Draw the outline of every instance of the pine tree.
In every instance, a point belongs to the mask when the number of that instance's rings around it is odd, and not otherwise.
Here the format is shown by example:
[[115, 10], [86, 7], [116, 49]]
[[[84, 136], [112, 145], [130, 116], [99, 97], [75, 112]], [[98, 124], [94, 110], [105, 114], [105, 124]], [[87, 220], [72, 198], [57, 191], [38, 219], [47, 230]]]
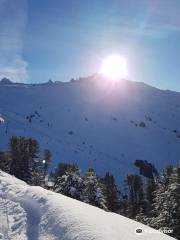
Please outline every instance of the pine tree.
[[29, 138], [13, 136], [10, 140], [9, 145], [12, 159], [10, 169], [10, 174], [11, 174], [22, 180], [26, 181], [27, 183], [31, 183], [32, 178], [31, 180], [34, 165], [35, 161], [38, 156], [39, 150], [39, 146], [37, 141], [31, 138]]
[[113, 212], [118, 212], [118, 211], [120, 207], [120, 194], [116, 185], [115, 182], [114, 176], [109, 174], [109, 172], [107, 172], [104, 177], [103, 179], [102, 177], [102, 181], [104, 188], [104, 194], [106, 199], [106, 203], [108, 210], [112, 211]]
[[95, 169], [89, 169], [86, 173], [83, 179], [84, 186], [81, 199], [82, 201], [90, 204], [96, 206], [105, 210], [107, 210], [106, 201], [103, 191], [103, 186], [99, 179], [98, 178], [94, 170]]
[[144, 198], [143, 207], [141, 207], [140, 211], [138, 211], [135, 217], [136, 220], [145, 224], [147, 224], [149, 218], [152, 217], [152, 205], [154, 196], [154, 192], [156, 188], [156, 180], [159, 174], [157, 170], [153, 164], [149, 163], [146, 161], [140, 160], [136, 160], [135, 162], [135, 166], [140, 168], [140, 174], [146, 178], [146, 184], [144, 190]]
[[54, 180], [55, 184], [56, 184], [58, 178], [66, 174], [66, 172], [73, 171], [71, 172], [75, 172], [79, 170], [78, 166], [75, 164], [64, 163], [60, 162], [57, 167], [56, 167], [54, 172], [51, 172], [51, 176]]
[[125, 180], [126, 183], [128, 187], [128, 216], [132, 218], [134, 218], [137, 214], [138, 213], [144, 208], [144, 198], [143, 183], [141, 178], [139, 175], [129, 174], [128, 174]]
[[0, 168], [1, 170], [6, 172], [9, 173], [10, 169], [11, 160], [11, 156], [10, 152], [0, 152]]
[[51, 152], [47, 149], [45, 149], [44, 152], [44, 157], [43, 161], [44, 167], [44, 175], [46, 175], [48, 171], [48, 168], [51, 162], [52, 158]]
[[180, 239], [180, 185], [180, 169], [178, 165], [174, 170], [171, 166], [168, 166], [165, 170], [163, 174], [161, 176], [158, 181], [158, 186], [156, 191], [155, 192], [154, 205], [153, 203], [154, 209], [154, 218], [151, 218], [149, 222], [151, 226], [157, 229], [168, 229], [172, 230], [172, 236], [177, 237], [175, 238]]
[[153, 206], [154, 192], [156, 188], [156, 184], [154, 180], [155, 179], [150, 179], [148, 178], [146, 182], [145, 191], [143, 207], [136, 213], [135, 220], [144, 224], [148, 224], [151, 217], [153, 217], [153, 211], [152, 213]]
[[156, 187], [154, 179], [147, 179], [146, 186], [146, 198], [150, 206], [152, 204], [153, 200], [153, 192], [154, 192]]
[[82, 177], [81, 177], [79, 169], [76, 166], [76, 169], [68, 168], [64, 174], [57, 177], [54, 187], [54, 191], [58, 193], [61, 193], [67, 196], [80, 200], [81, 198], [81, 193], [84, 186], [83, 183]]
[[44, 163], [42, 159], [41, 158], [37, 158], [39, 159], [35, 159], [37, 160], [33, 162], [33, 164], [31, 172], [31, 185], [44, 187], [45, 189], [45, 176]]

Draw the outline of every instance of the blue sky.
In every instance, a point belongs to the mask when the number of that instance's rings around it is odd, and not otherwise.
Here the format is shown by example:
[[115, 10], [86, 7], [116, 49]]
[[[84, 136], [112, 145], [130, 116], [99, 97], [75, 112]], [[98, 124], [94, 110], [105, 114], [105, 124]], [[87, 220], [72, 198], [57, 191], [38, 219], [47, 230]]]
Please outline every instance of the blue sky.
[[137, 81], [142, 81], [157, 87], [164, 89], [180, 90], [180, 0], [174, 0], [108, 0], [12, 0], [0, 0], [0, 77], [10, 77], [13, 81], [29, 82], [44, 82], [50, 79], [65, 81], [82, 76], [87, 76], [99, 71], [102, 60], [107, 56], [113, 54], [121, 54], [127, 59], [128, 65], [129, 79]]

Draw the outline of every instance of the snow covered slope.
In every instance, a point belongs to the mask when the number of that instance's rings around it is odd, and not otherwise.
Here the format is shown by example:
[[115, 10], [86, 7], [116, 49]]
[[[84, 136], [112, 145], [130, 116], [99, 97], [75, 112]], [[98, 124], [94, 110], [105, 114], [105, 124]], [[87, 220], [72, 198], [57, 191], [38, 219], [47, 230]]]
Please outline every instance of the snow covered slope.
[[[78, 240], [132, 240], [139, 239], [163, 240], [174, 239], [137, 222], [113, 213], [109, 213], [97, 208], [62, 195], [45, 190], [40, 187], [32, 187], [19, 180], [14, 177], [0, 171], [0, 239], [7, 240]], [[135, 229], [140, 228], [144, 231], [140, 234], [136, 234]]]
[[35, 85], [4, 83], [0, 84], [0, 109], [1, 117], [5, 122], [0, 122], [0, 149], [6, 149], [8, 140], [11, 135], [22, 135], [31, 136], [37, 139], [42, 147], [50, 149], [52, 152], [55, 160], [54, 164], [60, 161], [73, 162], [78, 163], [83, 170], [89, 167], [94, 167], [100, 175], [107, 171], [114, 173], [119, 178], [128, 172], [133, 171], [133, 162], [137, 159], [147, 160], [154, 163], [158, 168], [162, 168], [167, 164], [173, 164], [179, 162], [180, 150], [180, 93], [169, 91], [163, 91], [142, 83], [123, 80], [118, 83], [113, 83], [99, 76], [96, 76], [66, 83], [51, 83]]

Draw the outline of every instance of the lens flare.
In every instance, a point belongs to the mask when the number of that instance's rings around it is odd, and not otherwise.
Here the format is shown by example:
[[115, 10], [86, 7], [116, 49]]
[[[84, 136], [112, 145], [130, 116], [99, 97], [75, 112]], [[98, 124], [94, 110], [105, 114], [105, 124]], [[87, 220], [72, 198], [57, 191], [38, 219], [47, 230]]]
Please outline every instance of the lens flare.
[[104, 59], [101, 65], [100, 71], [99, 73], [103, 75], [107, 78], [113, 80], [119, 80], [123, 78], [126, 78], [128, 74], [127, 69], [127, 62], [125, 58], [119, 55], [111, 55]]

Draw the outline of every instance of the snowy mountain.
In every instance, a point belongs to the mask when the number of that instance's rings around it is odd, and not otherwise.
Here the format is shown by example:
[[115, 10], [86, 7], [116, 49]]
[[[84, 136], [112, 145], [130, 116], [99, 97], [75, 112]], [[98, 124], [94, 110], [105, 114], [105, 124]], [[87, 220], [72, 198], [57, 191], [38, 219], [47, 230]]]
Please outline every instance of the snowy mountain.
[[54, 166], [60, 161], [77, 163], [84, 170], [89, 167], [95, 168], [99, 174], [103, 174], [106, 170], [112, 172], [116, 177], [121, 178], [127, 173], [135, 169], [133, 164], [136, 159], [146, 160], [155, 164], [156, 167], [160, 169], [167, 164], [174, 164], [179, 161], [180, 151], [180, 93], [171, 91], [160, 90], [142, 83], [125, 80], [113, 83], [99, 75], [65, 83], [59, 82], [54, 83], [51, 81], [44, 84], [21, 84], [4, 81], [0, 85], [0, 116], [2, 120], [0, 123], [0, 150], [6, 150], [9, 137], [13, 135], [20, 135], [31, 136], [37, 139], [43, 148], [47, 148], [52, 151], [54, 158]]
[[6, 85], [13, 84], [13, 83], [10, 79], [6, 78], [2, 78], [4, 79], [1, 79], [0, 84], [2, 85]]
[[[174, 239], [172, 238], [144, 225], [114, 213], [106, 212], [100, 209], [56, 193], [44, 189], [40, 187], [36, 187], [30, 186], [19, 180], [14, 177], [0, 171], [0, 239], [23, 240], [76, 240], [110, 240], [108, 239], [117, 240], [123, 239], [130, 240], [142, 239], [161, 240]], [[142, 233], [136, 233], [137, 229], [141, 229]]]

